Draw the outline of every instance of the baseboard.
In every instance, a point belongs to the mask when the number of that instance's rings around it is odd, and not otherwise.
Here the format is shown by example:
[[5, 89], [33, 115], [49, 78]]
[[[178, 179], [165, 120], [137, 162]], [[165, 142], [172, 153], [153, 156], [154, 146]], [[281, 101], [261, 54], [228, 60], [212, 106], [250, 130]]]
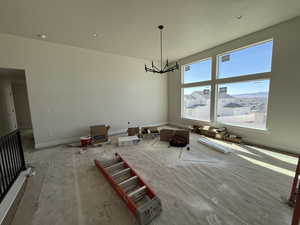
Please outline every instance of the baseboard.
[[50, 141], [38, 143], [35, 143], [35, 149], [40, 149], [44, 148], [53, 147], [58, 145], [70, 143], [78, 141], [80, 137], [69, 137], [71, 138], [66, 138]]
[[261, 144], [249, 141], [244, 141], [244, 144], [247, 145], [255, 147], [264, 149], [275, 152], [280, 153], [294, 157], [298, 157], [300, 156], [299, 153], [298, 153], [291, 151], [287, 150], [289, 151], [283, 149], [283, 148], [274, 147]]
[[[257, 143], [252, 141], [244, 140], [244, 144], [249, 145], [255, 147], [262, 148], [267, 150], [284, 154], [289, 155], [294, 157], [298, 157], [299, 155], [300, 154], [293, 151], [289, 150], [284, 150], [284, 148], [277, 147], [273, 147], [269, 145], [261, 144]], [[173, 122], [169, 122], [168, 125], [175, 126], [175, 127], [187, 129], [188, 127], [188, 125], [184, 125], [179, 123]]]
[[20, 174], [1, 203], [0, 206], [0, 225], [7, 225], [11, 224], [19, 203], [23, 195], [25, 189], [25, 185], [27, 180], [27, 178], [31, 171], [31, 169], [27, 169], [27, 170], [20, 173]]
[[[77, 142], [80, 140], [80, 136], [76, 136], [76, 137], [65, 138], [51, 141], [38, 143], [35, 143], [35, 149], [40, 149], [44, 148], [53, 147], [58, 145], [71, 143], [73, 142]], [[112, 131], [109, 131], [109, 136], [112, 136], [122, 134], [127, 132], [127, 128], [124, 128], [124, 129]], [[168, 122], [164, 122], [160, 123], [148, 124], [141, 125], [141, 127], [144, 126], [163, 126], [168, 124]]]

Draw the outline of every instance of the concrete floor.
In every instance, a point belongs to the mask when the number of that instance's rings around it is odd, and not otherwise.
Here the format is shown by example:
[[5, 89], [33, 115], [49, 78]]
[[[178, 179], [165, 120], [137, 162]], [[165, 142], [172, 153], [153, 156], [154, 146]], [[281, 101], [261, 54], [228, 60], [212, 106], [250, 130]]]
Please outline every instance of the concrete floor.
[[25, 193], [14, 219], [12, 225], [130, 225], [137, 224], [134, 218], [126, 207], [94, 165], [93, 159], [107, 158], [112, 157], [115, 152], [119, 152], [136, 170], [155, 191], [162, 201], [163, 207], [163, 213], [151, 223], [155, 225], [171, 224], [178, 225], [192, 224], [211, 225], [290, 225], [292, 210], [284, 202], [287, 198], [289, 193], [296, 162], [296, 158], [259, 149], [232, 145], [237, 151], [228, 155], [220, 153], [197, 143], [197, 134], [191, 134], [191, 150], [176, 148], [168, 148], [168, 144], [155, 140], [144, 140], [137, 145], [124, 147], [116, 147], [116, 137], [112, 137], [112, 144], [97, 148], [90, 148], [83, 154], [79, 154], [79, 148], [71, 148], [63, 146], [36, 151], [27, 143], [25, 155], [27, 162], [36, 170], [36, 175], [29, 178]]

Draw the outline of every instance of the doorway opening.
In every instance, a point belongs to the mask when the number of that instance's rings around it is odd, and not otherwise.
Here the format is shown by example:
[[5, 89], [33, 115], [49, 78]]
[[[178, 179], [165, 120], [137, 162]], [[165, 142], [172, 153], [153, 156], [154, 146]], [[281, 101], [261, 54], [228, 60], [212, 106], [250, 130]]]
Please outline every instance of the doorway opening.
[[33, 131], [30, 108], [27, 85], [26, 80], [25, 74], [25, 70], [5, 68], [0, 68], [0, 128], [0, 136], [3, 136], [12, 132], [17, 129], [19, 129], [21, 134], [24, 147], [25, 150], [34, 150], [34, 140]]

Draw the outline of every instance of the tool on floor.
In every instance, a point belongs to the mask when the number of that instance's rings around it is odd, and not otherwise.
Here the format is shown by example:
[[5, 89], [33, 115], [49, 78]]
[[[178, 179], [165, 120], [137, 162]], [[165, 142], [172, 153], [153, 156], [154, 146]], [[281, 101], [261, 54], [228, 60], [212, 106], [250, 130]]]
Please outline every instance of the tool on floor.
[[288, 201], [288, 205], [292, 207], [294, 207], [296, 202], [296, 199], [299, 187], [298, 188], [299, 184], [300, 167], [300, 155], [298, 158], [298, 162], [293, 182], [290, 196]]
[[292, 225], [299, 225], [300, 219], [300, 187], [299, 183], [300, 167], [300, 155], [298, 158], [298, 162], [297, 167], [295, 173], [295, 175], [292, 186], [290, 197], [288, 201], [289, 206], [294, 207], [294, 210], [292, 220]]
[[233, 152], [235, 151], [231, 148], [227, 146], [222, 145], [209, 139], [204, 136], [203, 136], [198, 139], [198, 142], [207, 146], [220, 152], [227, 154]]
[[140, 225], [144, 225], [148, 224], [156, 217], [161, 213], [162, 209], [161, 201], [151, 189], [139, 176], [125, 160], [116, 152], [114, 159], [108, 160], [95, 160], [95, 163], [98, 168], [103, 174], [120, 197], [123, 199], [127, 206], [137, 219]]

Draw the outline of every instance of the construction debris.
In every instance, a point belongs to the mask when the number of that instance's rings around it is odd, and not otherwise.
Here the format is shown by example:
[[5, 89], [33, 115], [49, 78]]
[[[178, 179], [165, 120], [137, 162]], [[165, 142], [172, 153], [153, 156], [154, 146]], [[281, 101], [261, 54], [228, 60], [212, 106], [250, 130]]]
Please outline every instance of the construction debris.
[[137, 136], [128, 136], [124, 137], [119, 137], [118, 140], [118, 146], [123, 146], [127, 145], [138, 144], [140, 142], [140, 138]]
[[138, 127], [131, 127], [130, 129], [129, 127], [127, 131], [128, 135], [129, 136], [139, 136], [140, 134], [140, 128]]
[[217, 143], [212, 141], [207, 138], [203, 136], [198, 139], [198, 140], [200, 143], [205, 145], [211, 148], [226, 154], [229, 153], [233, 152], [234, 151], [233, 149]]
[[219, 128], [207, 125], [202, 126], [200, 125], [194, 125], [190, 127], [189, 126], [189, 130], [195, 133], [209, 137], [221, 140], [223, 140], [236, 143], [242, 143], [242, 137], [238, 136], [239, 135], [232, 134], [228, 132], [227, 128], [223, 127]]
[[154, 126], [155, 127], [142, 127], [141, 129], [141, 133], [143, 138], [155, 138], [159, 136], [160, 135], [160, 131], [159, 133], [158, 127]]

